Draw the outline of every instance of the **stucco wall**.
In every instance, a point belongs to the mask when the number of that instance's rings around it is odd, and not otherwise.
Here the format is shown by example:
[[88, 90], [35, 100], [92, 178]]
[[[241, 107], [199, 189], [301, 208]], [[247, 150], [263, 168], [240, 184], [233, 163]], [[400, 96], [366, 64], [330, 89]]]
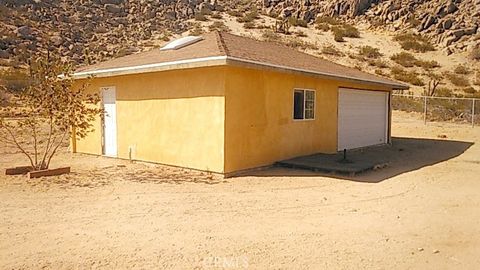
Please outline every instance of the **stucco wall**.
[[[301, 75], [295, 73], [281, 72], [250, 68], [229, 66], [227, 70], [225, 98], [226, 109], [225, 124], [225, 172], [227, 173], [271, 164], [284, 159], [321, 152], [326, 153], [335, 153], [337, 148], [337, 100], [339, 87], [350, 87], [362, 89], [381, 90], [390, 90], [385, 88], [337, 81], [320, 79], [316, 77]], [[316, 89], [315, 120], [293, 120], [293, 92], [295, 88]]]
[[[187, 69], [102, 78], [96, 78], [90, 81], [89, 91], [99, 91], [99, 87], [116, 86], [118, 158], [129, 158], [129, 148], [131, 148], [133, 159], [217, 172], [223, 172], [224, 166], [224, 101], [225, 67], [208, 67], [204, 68]], [[96, 120], [94, 132], [84, 139], [76, 141], [76, 151], [86, 153], [101, 154], [101, 122]]]

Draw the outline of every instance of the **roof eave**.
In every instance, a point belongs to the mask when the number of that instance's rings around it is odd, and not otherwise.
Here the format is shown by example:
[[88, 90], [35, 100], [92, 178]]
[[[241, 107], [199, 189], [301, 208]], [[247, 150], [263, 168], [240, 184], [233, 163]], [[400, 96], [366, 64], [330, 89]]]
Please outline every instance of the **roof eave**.
[[409, 89], [409, 86], [401, 83], [388, 83], [377, 81], [353, 78], [351, 77], [327, 73], [289, 67], [288, 66], [276, 65], [257, 61], [222, 55], [224, 56], [215, 56], [199, 58], [181, 60], [143, 65], [117, 68], [90, 70], [76, 72], [72, 75], [74, 79], [82, 79], [92, 77], [98, 78], [101, 77], [108, 77], [161, 71], [211, 66], [228, 65], [236, 65], [240, 64], [243, 65], [258, 66], [285, 71], [295, 72], [319, 76], [326, 79], [335, 79], [343, 81], [372, 85], [376, 85], [391, 88], [394, 90], [405, 90]]
[[362, 79], [352, 78], [352, 77], [333, 74], [302, 69], [279, 65], [272, 64], [239, 58], [233, 57], [227, 57], [227, 64], [237, 64], [257, 66], [261, 66], [279, 70], [302, 73], [303, 74], [309, 74], [326, 79], [335, 79], [343, 81], [350, 82], [372, 85], [384, 86], [393, 90], [405, 90], [410, 89], [408, 85], [400, 83], [388, 83], [377, 81]]
[[200, 67], [212, 66], [225, 65], [227, 57], [225, 56], [212, 56], [208, 57], [189, 59], [166, 62], [134, 66], [104, 69], [88, 70], [76, 72], [72, 75], [74, 79], [82, 79], [92, 77], [98, 78], [101, 77], [108, 77], [126, 75], [171, 70], [191, 68]]

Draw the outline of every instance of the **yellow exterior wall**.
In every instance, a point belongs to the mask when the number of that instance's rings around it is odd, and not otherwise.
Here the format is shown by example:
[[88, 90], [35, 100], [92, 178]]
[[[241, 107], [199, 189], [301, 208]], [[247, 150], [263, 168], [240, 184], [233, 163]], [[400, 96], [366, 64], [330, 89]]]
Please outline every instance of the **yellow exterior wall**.
[[[335, 153], [337, 149], [337, 121], [338, 87], [346, 87], [364, 89], [389, 91], [390, 89], [353, 83], [321, 79], [317, 77], [301, 75], [296, 73], [230, 66], [227, 68], [225, 98], [226, 109], [225, 124], [225, 173], [233, 172], [272, 164], [277, 161], [304, 155], [319, 153]], [[293, 92], [295, 88], [311, 89], [316, 90], [315, 113], [315, 120], [293, 120]]]
[[[129, 148], [132, 148], [132, 158], [136, 160], [148, 161], [215, 172], [223, 172], [224, 166], [224, 107], [225, 67], [205, 67], [179, 70], [92, 79], [87, 91], [98, 92], [101, 87], [116, 86], [117, 132], [118, 158], [129, 158]], [[101, 154], [101, 123], [98, 119], [95, 123], [95, 131], [83, 139], [76, 141], [76, 151], [86, 153]], [[79, 79], [78, 84], [86, 81]]]

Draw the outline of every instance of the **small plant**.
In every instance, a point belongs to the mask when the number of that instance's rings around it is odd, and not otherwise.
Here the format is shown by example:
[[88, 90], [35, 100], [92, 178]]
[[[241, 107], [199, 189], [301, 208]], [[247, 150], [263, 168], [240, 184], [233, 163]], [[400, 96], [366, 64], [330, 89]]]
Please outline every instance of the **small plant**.
[[460, 75], [448, 72], [445, 72], [444, 74], [445, 76], [453, 85], [461, 87], [466, 87], [470, 85], [468, 80], [464, 75]]
[[215, 13], [210, 16], [210, 17], [214, 19], [221, 19], [224, 17], [219, 13]]
[[343, 56], [343, 53], [340, 51], [334, 46], [330, 44], [329, 45], [323, 46], [321, 52], [323, 54], [337, 56]]
[[190, 31], [190, 35], [197, 36], [203, 35], [204, 31], [200, 24], [199, 23], [195, 23]]
[[228, 9], [227, 14], [234, 17], [242, 17], [243, 14], [241, 14], [243, 13], [237, 10], [229, 10]]
[[343, 24], [343, 28], [344, 34], [345, 37], [354, 38], [358, 38], [360, 37], [360, 33], [358, 29], [355, 27], [349, 24]]
[[330, 26], [328, 24], [324, 23], [318, 23], [320, 24], [316, 24], [316, 29], [320, 30], [324, 32], [326, 32], [330, 31]]
[[278, 42], [281, 38], [280, 34], [277, 33], [272, 30], [266, 30], [262, 32], [262, 39], [266, 41], [273, 42]]
[[359, 49], [359, 55], [364, 57], [372, 59], [376, 59], [382, 56], [378, 48], [375, 48], [367, 45], [365, 46], [361, 46]]
[[339, 21], [336, 18], [328, 16], [320, 16], [316, 18], [316, 24], [320, 24], [335, 25], [340, 25], [343, 23]]
[[473, 84], [476, 85], [480, 85], [480, 70], [478, 70], [475, 72], [475, 76]]
[[27, 88], [30, 83], [30, 79], [27, 73], [22, 69], [17, 69], [14, 68], [6, 70], [0, 71], [0, 85], [4, 86], [6, 91], [14, 93], [17, 93], [22, 91]]
[[334, 40], [338, 42], [343, 42], [345, 37], [354, 38], [359, 38], [360, 34], [357, 28], [348, 24], [343, 24], [339, 26], [335, 26], [331, 27], [331, 31], [333, 32], [334, 36]]
[[461, 75], [466, 75], [470, 74], [471, 71], [470, 70], [466, 65], [460, 65], [462, 64], [458, 65], [454, 68], [454, 73]]
[[426, 70], [430, 70], [431, 69], [440, 67], [440, 65], [437, 61], [433, 60], [428, 61], [424, 60], [417, 60], [416, 62], [415, 60], [415, 65], [419, 67], [421, 67]]
[[374, 66], [380, 68], [387, 68], [390, 66], [384, 61], [379, 59], [375, 60], [370, 60], [372, 59], [368, 60], [368, 64], [371, 66]]
[[424, 86], [425, 84], [421, 79], [416, 72], [410, 72], [405, 70], [405, 69], [397, 67], [393, 67], [392, 69], [391, 67], [391, 75], [392, 75], [394, 79], [409, 83], [413, 85], [420, 86]]
[[402, 52], [392, 55], [391, 58], [389, 58], [398, 64], [404, 67], [411, 67], [415, 66], [415, 62], [418, 60], [412, 54], [406, 52]]
[[[71, 76], [72, 68], [71, 64], [64, 62], [58, 57], [51, 57], [47, 55], [33, 60], [30, 69], [31, 84], [22, 92], [18, 96], [22, 106], [21, 117], [13, 119], [0, 115], [0, 142], [15, 146], [29, 161], [32, 170], [41, 170], [48, 169], [52, 159], [56, 154], [58, 149], [65, 141], [71, 135], [77, 138], [84, 138], [93, 128], [92, 122], [103, 115], [103, 110], [97, 106], [100, 100], [98, 94], [89, 94], [85, 92], [86, 84], [73, 88], [73, 80]], [[6, 115], [15, 115], [14, 108], [8, 106]]]
[[470, 87], [463, 88], [462, 91], [466, 93], [471, 95], [472, 94], [476, 94], [478, 91], [474, 88], [470, 86]]
[[480, 48], [478, 45], [476, 48], [472, 49], [473, 50], [469, 53], [469, 57], [473, 60], [480, 61]]
[[396, 41], [400, 43], [401, 47], [405, 50], [409, 50], [417, 52], [421, 52], [434, 51], [435, 49], [428, 39], [420, 35], [409, 33], [405, 34], [400, 34], [394, 37], [394, 41]]
[[208, 20], [206, 16], [204, 14], [200, 13], [196, 13], [194, 16], [194, 19], [197, 21], [206, 21]]
[[248, 22], [245, 22], [243, 25], [244, 28], [248, 29], [252, 29], [256, 28], [256, 24], [252, 21]]
[[338, 27], [332, 27], [331, 30], [333, 32], [334, 36], [334, 40], [337, 42], [345, 42], [344, 35], [343, 31]]
[[386, 76], [386, 75], [382, 69], [375, 69], [375, 71], [374, 71], [376, 75], [385, 76]]
[[255, 7], [252, 11], [248, 12], [242, 17], [237, 18], [237, 21], [241, 23], [253, 22], [256, 19], [258, 19], [258, 12], [256, 8]]
[[454, 96], [453, 91], [451, 89], [443, 87], [440, 88], [439, 87], [435, 94], [435, 96], [444, 97], [450, 97]]
[[221, 31], [228, 32], [230, 29], [221, 21], [216, 21], [209, 25], [208, 27], [210, 32], [211, 31]]
[[207, 15], [211, 15], [212, 14], [212, 10], [211, 10], [207, 7], [203, 7], [200, 11], [201, 14], [207, 16]]
[[305, 32], [301, 31], [297, 31], [295, 34], [296, 36], [301, 37], [307, 37], [307, 34]]
[[307, 22], [301, 19], [299, 19], [295, 17], [294, 18], [293, 16], [288, 18], [289, 22], [292, 26], [297, 26], [306, 28], [308, 24], [307, 23]]

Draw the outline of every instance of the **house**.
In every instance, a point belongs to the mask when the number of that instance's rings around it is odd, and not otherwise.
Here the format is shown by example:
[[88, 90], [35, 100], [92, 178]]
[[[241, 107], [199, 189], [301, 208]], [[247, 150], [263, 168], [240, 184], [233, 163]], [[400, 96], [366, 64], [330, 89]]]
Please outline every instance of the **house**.
[[152, 162], [208, 171], [229, 175], [245, 170], [270, 165], [277, 161], [315, 153], [335, 153], [340, 150], [390, 143], [391, 115], [390, 99], [392, 90], [408, 89], [406, 85], [330, 62], [276, 43], [264, 42], [223, 32], [212, 32], [200, 37], [185, 37], [171, 42], [162, 48], [123, 57], [82, 68], [75, 72], [76, 83], [82, 84], [91, 76], [87, 90], [100, 93], [107, 115], [103, 121], [95, 121], [95, 130], [82, 140], [73, 138], [72, 151]]

